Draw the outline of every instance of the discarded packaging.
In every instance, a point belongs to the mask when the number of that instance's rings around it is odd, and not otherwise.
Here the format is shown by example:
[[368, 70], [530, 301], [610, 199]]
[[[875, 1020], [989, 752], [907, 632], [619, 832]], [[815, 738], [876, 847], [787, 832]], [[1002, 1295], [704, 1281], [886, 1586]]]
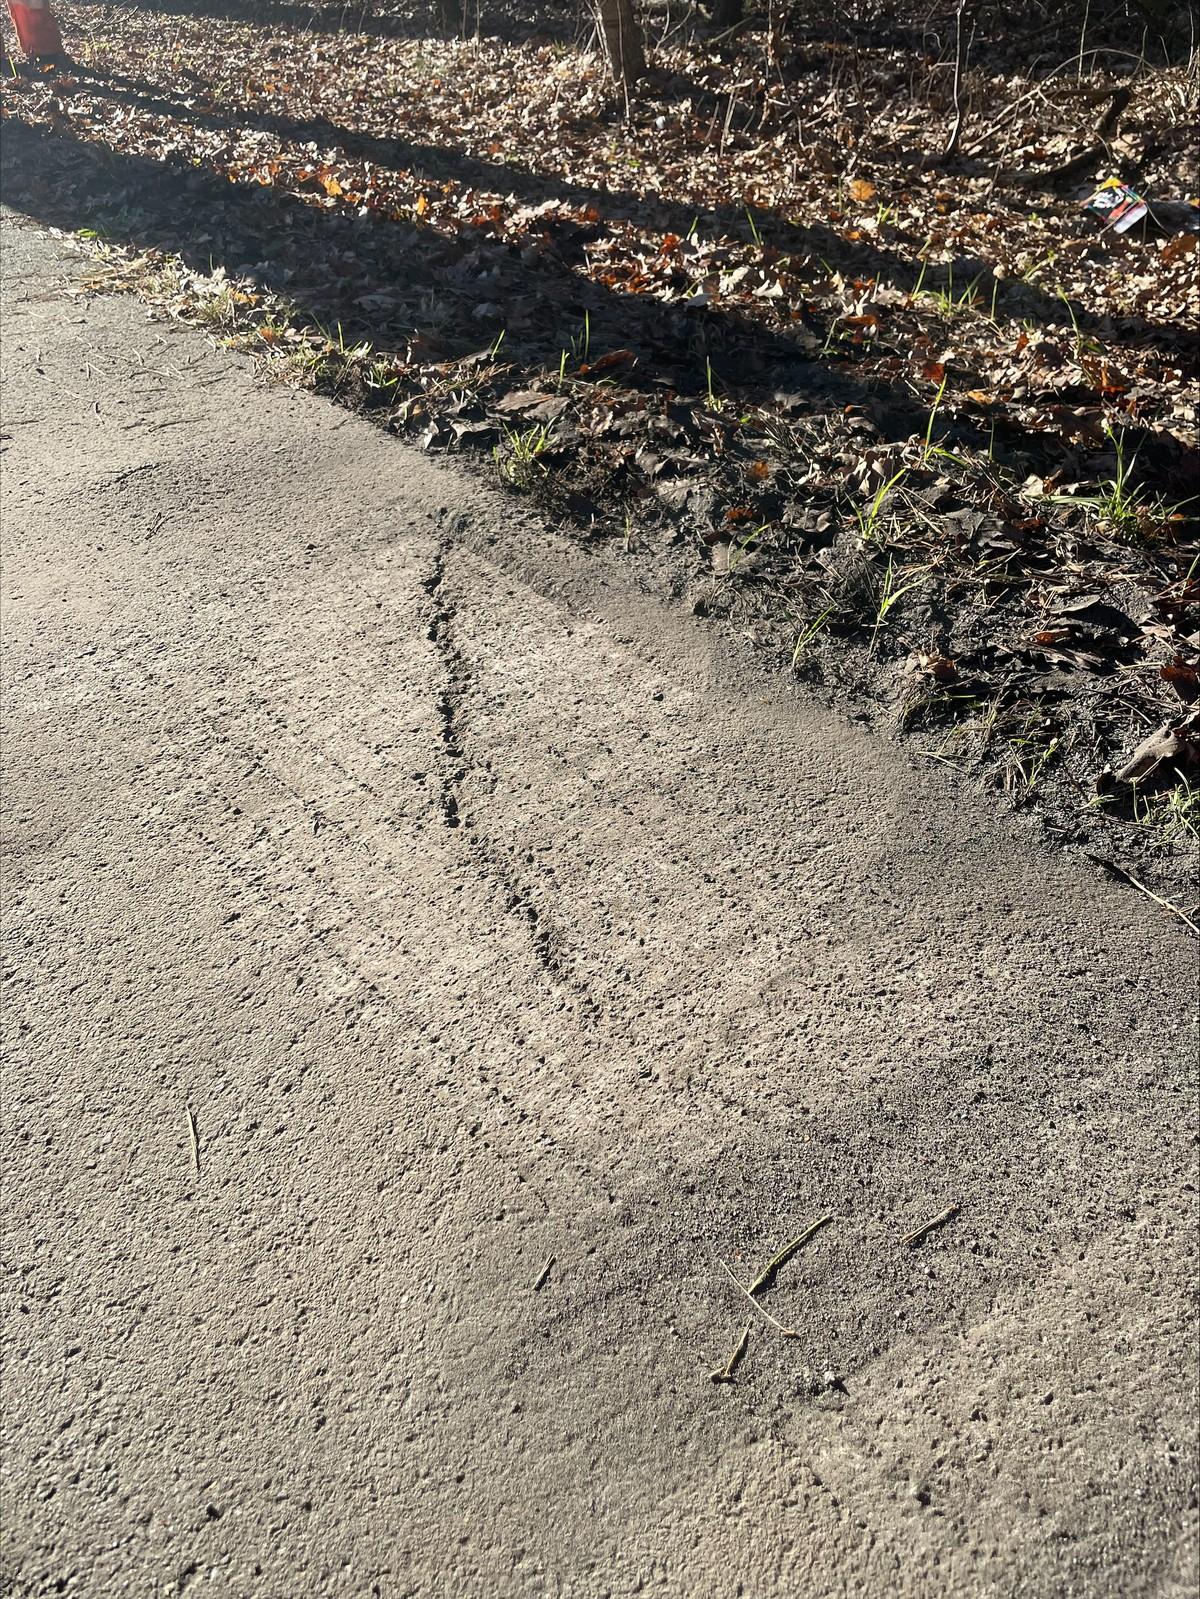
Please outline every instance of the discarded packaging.
[[1116, 233], [1123, 233], [1148, 214], [1149, 209], [1145, 200], [1127, 185], [1116, 179], [1108, 179], [1087, 203], [1086, 209], [1095, 213], [1100, 217], [1106, 228]]

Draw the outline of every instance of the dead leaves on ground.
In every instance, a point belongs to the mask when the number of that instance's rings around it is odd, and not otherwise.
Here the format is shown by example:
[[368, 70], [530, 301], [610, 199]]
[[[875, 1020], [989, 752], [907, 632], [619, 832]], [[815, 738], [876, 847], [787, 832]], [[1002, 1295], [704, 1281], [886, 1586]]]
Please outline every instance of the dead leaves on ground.
[[[728, 57], [679, 39], [660, 49], [645, 99], [625, 121], [593, 60], [565, 44], [441, 40], [265, 26], [70, 5], [60, 8], [80, 72], [8, 84], [9, 115], [89, 149], [165, 163], [227, 183], [231, 207], [192, 215], [185, 195], [138, 230], [139, 194], [111, 163], [115, 218], [190, 258], [172, 305], [292, 365], [431, 448], [504, 452], [510, 435], [548, 430], [533, 490], [584, 526], [637, 521], [693, 542], [721, 582], [706, 604], [792, 648], [802, 636], [804, 665], [899, 701], [905, 726], [978, 720], [1000, 695], [1013, 742], [1027, 738], [1021, 717], [1078, 754], [1079, 775], [1130, 748], [1133, 727], [1160, 724], [1195, 685], [1197, 631], [1174, 499], [1195, 452], [1196, 243], [1185, 201], [1198, 145], [1186, 73], [1142, 72], [1119, 130], [1148, 194], [1175, 205], [1183, 231], [1103, 237], [1072, 194], [1034, 193], [1004, 173], [1059, 162], [1087, 139], [1104, 79], [1075, 94], [1030, 84], [1015, 45], [983, 37], [972, 55], [967, 158], [956, 170], [924, 171], [912, 152], [938, 147], [945, 128], [944, 74], [914, 75], [912, 53], [864, 38], [852, 46], [746, 39]], [[1143, 499], [1120, 524], [1100, 513], [1120, 439], [1134, 439]], [[256, 192], [275, 202], [268, 254], [241, 254], [241, 198]], [[1068, 607], [1094, 593], [1130, 622], [1124, 631]], [[922, 577], [879, 621], [887, 581], [902, 587], [906, 570]], [[206, 248], [226, 275], [198, 288]], [[90, 178], [79, 205], [100, 201]]]

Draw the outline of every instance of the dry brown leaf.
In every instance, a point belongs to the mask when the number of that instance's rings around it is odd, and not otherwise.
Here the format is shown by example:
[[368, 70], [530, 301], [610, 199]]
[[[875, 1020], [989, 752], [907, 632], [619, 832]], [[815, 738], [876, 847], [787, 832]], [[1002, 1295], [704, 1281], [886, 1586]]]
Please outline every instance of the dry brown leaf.
[[1166, 265], [1170, 265], [1196, 249], [1200, 238], [1196, 233], [1187, 232], [1179, 235], [1167, 243], [1160, 253], [1160, 261]]

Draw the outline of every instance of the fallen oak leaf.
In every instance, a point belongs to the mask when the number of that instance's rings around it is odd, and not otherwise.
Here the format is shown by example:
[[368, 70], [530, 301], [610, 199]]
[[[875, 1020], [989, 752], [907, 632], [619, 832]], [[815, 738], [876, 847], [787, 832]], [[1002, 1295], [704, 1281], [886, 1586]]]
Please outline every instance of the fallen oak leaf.
[[1159, 261], [1164, 265], [1170, 265], [1196, 249], [1200, 241], [1200, 237], [1194, 232], [1186, 232], [1180, 234], [1168, 242], [1159, 253]]
[[927, 673], [938, 682], [946, 682], [954, 680], [958, 674], [957, 666], [953, 659], [946, 656], [922, 651], [916, 656], [915, 665], [917, 669]]
[[1119, 373], [1113, 370], [1106, 361], [1090, 359], [1087, 355], [1081, 355], [1079, 361], [1080, 367], [1086, 378], [1101, 395], [1112, 396], [1125, 394], [1129, 387], [1128, 381]]
[[1200, 671], [1195, 667], [1178, 658], [1160, 668], [1159, 676], [1164, 681], [1170, 684], [1183, 699], [1190, 702], [1200, 695]]
[[595, 362], [582, 362], [578, 369], [578, 375], [583, 376], [613, 369], [618, 366], [635, 364], [637, 359], [635, 353], [629, 349], [621, 349], [601, 355]]
[[1143, 740], [1136, 748], [1130, 758], [1114, 775], [1116, 783], [1137, 783], [1152, 775], [1164, 762], [1177, 762], [1182, 759], [1193, 765], [1200, 757], [1200, 749], [1193, 734], [1200, 721], [1200, 715], [1193, 715], [1184, 722], [1174, 725], [1167, 723]]
[[526, 414], [539, 421], [554, 421], [568, 406], [568, 398], [534, 390], [523, 390], [504, 395], [493, 408], [502, 414], [517, 413]]

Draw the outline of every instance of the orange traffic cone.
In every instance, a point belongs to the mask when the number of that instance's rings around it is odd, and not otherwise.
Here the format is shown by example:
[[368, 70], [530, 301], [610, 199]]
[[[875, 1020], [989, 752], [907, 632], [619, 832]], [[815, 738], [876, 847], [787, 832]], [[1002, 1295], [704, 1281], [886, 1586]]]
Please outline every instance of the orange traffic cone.
[[58, 25], [52, 14], [48, 0], [8, 0], [8, 7], [23, 51], [28, 59], [63, 57], [65, 52]]

